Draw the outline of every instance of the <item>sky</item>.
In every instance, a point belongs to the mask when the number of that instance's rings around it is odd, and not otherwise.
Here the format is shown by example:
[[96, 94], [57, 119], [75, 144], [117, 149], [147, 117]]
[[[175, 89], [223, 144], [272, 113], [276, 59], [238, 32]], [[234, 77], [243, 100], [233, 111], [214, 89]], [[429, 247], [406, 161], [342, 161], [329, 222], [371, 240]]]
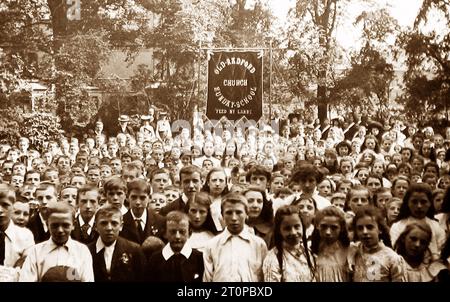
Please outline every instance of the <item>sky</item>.
[[[373, 0], [373, 3], [380, 8], [387, 7], [389, 10], [392, 16], [398, 20], [400, 26], [405, 27], [413, 25], [416, 16], [423, 0]], [[338, 41], [345, 49], [351, 49], [355, 44], [359, 37], [359, 33], [352, 24], [357, 16], [364, 10], [364, 6], [360, 5], [360, 1], [352, 0], [348, 7], [348, 11], [346, 13], [346, 17], [340, 25], [339, 23], [335, 33]], [[285, 20], [288, 10], [295, 5], [295, 0], [268, 0], [270, 8], [277, 17], [281, 20]]]

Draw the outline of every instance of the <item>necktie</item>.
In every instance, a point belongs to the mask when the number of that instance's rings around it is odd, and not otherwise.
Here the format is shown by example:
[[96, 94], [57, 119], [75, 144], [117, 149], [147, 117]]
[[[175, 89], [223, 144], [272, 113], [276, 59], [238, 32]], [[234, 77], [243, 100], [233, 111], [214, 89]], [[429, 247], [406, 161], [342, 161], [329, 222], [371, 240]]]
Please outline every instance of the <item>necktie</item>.
[[144, 240], [144, 233], [141, 223], [142, 220], [140, 219], [135, 219], [136, 223], [136, 225], [139, 237], [139, 240], [142, 241]]
[[4, 264], [5, 256], [5, 233], [2, 231], [0, 231], [0, 265], [2, 265]]
[[88, 240], [89, 238], [88, 229], [89, 231], [90, 225], [87, 223], [86, 223], [81, 227], [82, 235], [83, 240]]

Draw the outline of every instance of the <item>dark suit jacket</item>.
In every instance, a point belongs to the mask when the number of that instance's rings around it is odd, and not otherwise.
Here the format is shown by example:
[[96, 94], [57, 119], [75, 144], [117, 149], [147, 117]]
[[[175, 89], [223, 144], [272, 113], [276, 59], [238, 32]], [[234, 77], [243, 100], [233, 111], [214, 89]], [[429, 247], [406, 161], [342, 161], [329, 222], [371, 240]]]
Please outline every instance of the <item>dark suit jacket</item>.
[[162, 254], [162, 249], [154, 253], [153, 253], [149, 260], [146, 272], [146, 280], [153, 282], [201, 282], [202, 280], [204, 269], [204, 265], [202, 253], [194, 249], [188, 259], [181, 255], [180, 267], [182, 279], [179, 279], [175, 276], [179, 275], [175, 271], [178, 265], [174, 266], [172, 262], [174, 259], [174, 255], [166, 261]]
[[132, 135], [130, 136], [134, 136], [135, 134], [135, 132], [133, 128], [129, 125], [126, 126], [125, 130], [122, 130], [122, 129], [119, 124], [119, 132], [117, 133], [122, 133]]
[[106, 272], [106, 267], [103, 255], [96, 252], [96, 241], [89, 244], [88, 247], [91, 253], [93, 260], [93, 269], [95, 282], [128, 282], [143, 281], [143, 270], [145, 267], [146, 263], [144, 255], [139, 245], [120, 237], [117, 240], [112, 257], [110, 273]]
[[30, 219], [27, 226], [31, 231], [33, 233], [34, 239], [36, 244], [47, 240], [50, 238], [50, 234], [47, 230], [45, 233], [44, 228], [38, 212], [36, 212]]
[[171, 203], [167, 205], [160, 210], [160, 214], [164, 216], [166, 216], [169, 212], [174, 211], [181, 211], [187, 213], [188, 213], [187, 203], [186, 205], [181, 198], [182, 197], [180, 197], [176, 199]]
[[98, 237], [99, 236], [97, 231], [93, 228], [95, 228], [95, 225], [94, 225], [88, 238], [86, 239], [83, 238], [80, 224], [79, 219], [79, 217], [78, 216], [75, 220], [74, 225], [74, 229], [71, 234], [71, 236], [73, 239], [78, 241], [87, 245], [91, 243], [96, 241]]
[[150, 236], [154, 236], [158, 237], [164, 241], [165, 223], [165, 218], [152, 211], [147, 210], [147, 216], [146, 225], [144, 231], [144, 238], [140, 238], [138, 232], [136, 225], [130, 210], [123, 216], [123, 226], [120, 236], [126, 239], [139, 244], [140, 245], [144, 242], [146, 238]]

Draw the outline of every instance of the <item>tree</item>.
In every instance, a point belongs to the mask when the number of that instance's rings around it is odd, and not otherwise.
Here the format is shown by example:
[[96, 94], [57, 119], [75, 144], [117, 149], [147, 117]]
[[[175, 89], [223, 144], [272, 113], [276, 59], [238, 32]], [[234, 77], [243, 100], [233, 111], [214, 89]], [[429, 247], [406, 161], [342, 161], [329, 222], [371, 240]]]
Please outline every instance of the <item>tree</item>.
[[[450, 5], [449, 1], [428, 0], [424, 0], [415, 21], [414, 28], [402, 32], [397, 42], [402, 51], [397, 52], [397, 57], [406, 56], [406, 60], [407, 70], [404, 75], [405, 89], [405, 94], [398, 100], [405, 105], [405, 113], [410, 119], [421, 122], [425, 122], [433, 118], [435, 113], [444, 112], [446, 115], [450, 102], [450, 63], [449, 59], [450, 47]], [[435, 18], [441, 20], [440, 29], [427, 31], [425, 26], [431, 13], [440, 14], [441, 18]]]
[[331, 91], [331, 97], [332, 103], [338, 104], [352, 108], [361, 107], [367, 111], [376, 113], [380, 119], [382, 111], [389, 111], [390, 103], [390, 85], [394, 79], [394, 65], [388, 61], [393, 61], [392, 51], [394, 46], [386, 42], [395, 36], [399, 30], [399, 26], [397, 22], [389, 13], [385, 8], [373, 11], [365, 11], [356, 18], [354, 25], [362, 25], [362, 38], [363, 46], [359, 51], [352, 54], [351, 59], [351, 67], [344, 72], [344, 77], [338, 79], [334, 87]]

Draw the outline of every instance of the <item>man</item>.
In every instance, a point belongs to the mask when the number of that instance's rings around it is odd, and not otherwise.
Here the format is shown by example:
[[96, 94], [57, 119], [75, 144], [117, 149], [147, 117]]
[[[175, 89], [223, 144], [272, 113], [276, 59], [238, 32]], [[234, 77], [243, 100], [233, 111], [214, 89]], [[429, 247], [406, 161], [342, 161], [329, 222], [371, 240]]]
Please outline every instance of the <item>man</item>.
[[89, 244], [88, 247], [91, 253], [93, 261], [94, 274], [96, 282], [134, 282], [143, 280], [143, 269], [145, 266], [145, 257], [139, 245], [120, 237], [119, 233], [123, 226], [122, 215], [119, 209], [110, 205], [105, 205], [98, 210], [95, 216], [95, 221], [96, 229], [99, 233], [99, 237], [96, 241]]
[[245, 221], [248, 216], [248, 203], [246, 198], [240, 194], [236, 193], [229, 193], [222, 199], [222, 215], [225, 221], [226, 229], [220, 234], [210, 240], [205, 248], [203, 256], [205, 269], [203, 277], [203, 281], [208, 282], [259, 282], [263, 280], [262, 269], [263, 261], [267, 253], [267, 246], [263, 239], [253, 234], [245, 225]]
[[156, 236], [163, 239], [164, 222], [164, 218], [154, 212], [147, 209], [147, 207], [149, 200], [150, 189], [146, 181], [141, 179], [136, 179], [127, 184], [127, 189], [128, 193], [127, 198], [130, 204], [130, 209], [123, 217], [123, 228], [120, 234], [120, 236], [128, 240], [141, 244], [142, 244], [148, 236]]
[[128, 116], [126, 115], [120, 115], [119, 120], [118, 118], [119, 124], [119, 133], [128, 134], [133, 137], [134, 137], [134, 131], [132, 127], [128, 125], [128, 124], [130, 120]]
[[161, 209], [160, 214], [164, 216], [168, 214], [171, 211], [178, 210], [186, 213], [188, 212], [187, 205], [188, 200], [201, 190], [203, 183], [202, 184], [201, 170], [199, 167], [191, 165], [191, 166], [184, 167], [179, 171], [180, 182], [183, 192], [182, 197], [178, 198], [168, 205]]
[[13, 216], [13, 208], [16, 201], [14, 189], [8, 185], [4, 184], [0, 184], [0, 266], [11, 267], [20, 267], [26, 256], [26, 250], [34, 245], [33, 235], [30, 230], [15, 225], [12, 220]]
[[98, 238], [98, 234], [95, 228], [95, 220], [94, 215], [99, 206], [100, 195], [99, 190], [97, 187], [90, 185], [85, 185], [78, 190], [78, 193], [76, 198], [77, 202], [77, 206], [79, 210], [79, 214], [76, 218], [74, 224], [74, 229], [71, 234], [72, 238], [82, 243], [87, 244], [94, 242]]
[[92, 258], [88, 249], [85, 245], [70, 238], [70, 234], [73, 229], [73, 225], [75, 213], [74, 209], [65, 203], [52, 202], [48, 204], [48, 225], [51, 236], [51, 238], [32, 247], [31, 247], [27, 257], [20, 273], [19, 281], [26, 282], [39, 282], [49, 269], [56, 266], [66, 266], [70, 267], [70, 279], [86, 282], [93, 282], [94, 278], [92, 264]]
[[33, 185], [37, 187], [39, 186], [40, 182], [40, 174], [38, 171], [34, 170], [29, 170], [31, 171], [26, 172], [25, 177], [25, 184]]
[[28, 224], [28, 228], [32, 231], [36, 244], [47, 240], [51, 237], [46, 222], [48, 216], [47, 209], [47, 204], [51, 202], [57, 202], [57, 195], [56, 190], [54, 185], [47, 182], [43, 182], [38, 187], [35, 192], [36, 199], [39, 203], [38, 212], [33, 215], [30, 219]]
[[204, 270], [203, 258], [202, 253], [192, 248], [186, 243], [190, 233], [189, 226], [189, 217], [184, 213], [178, 211], [174, 211], [167, 214], [166, 229], [166, 236], [169, 242], [163, 248], [156, 252], [150, 257], [147, 270], [148, 272], [149, 281], [156, 282], [201, 282]]

